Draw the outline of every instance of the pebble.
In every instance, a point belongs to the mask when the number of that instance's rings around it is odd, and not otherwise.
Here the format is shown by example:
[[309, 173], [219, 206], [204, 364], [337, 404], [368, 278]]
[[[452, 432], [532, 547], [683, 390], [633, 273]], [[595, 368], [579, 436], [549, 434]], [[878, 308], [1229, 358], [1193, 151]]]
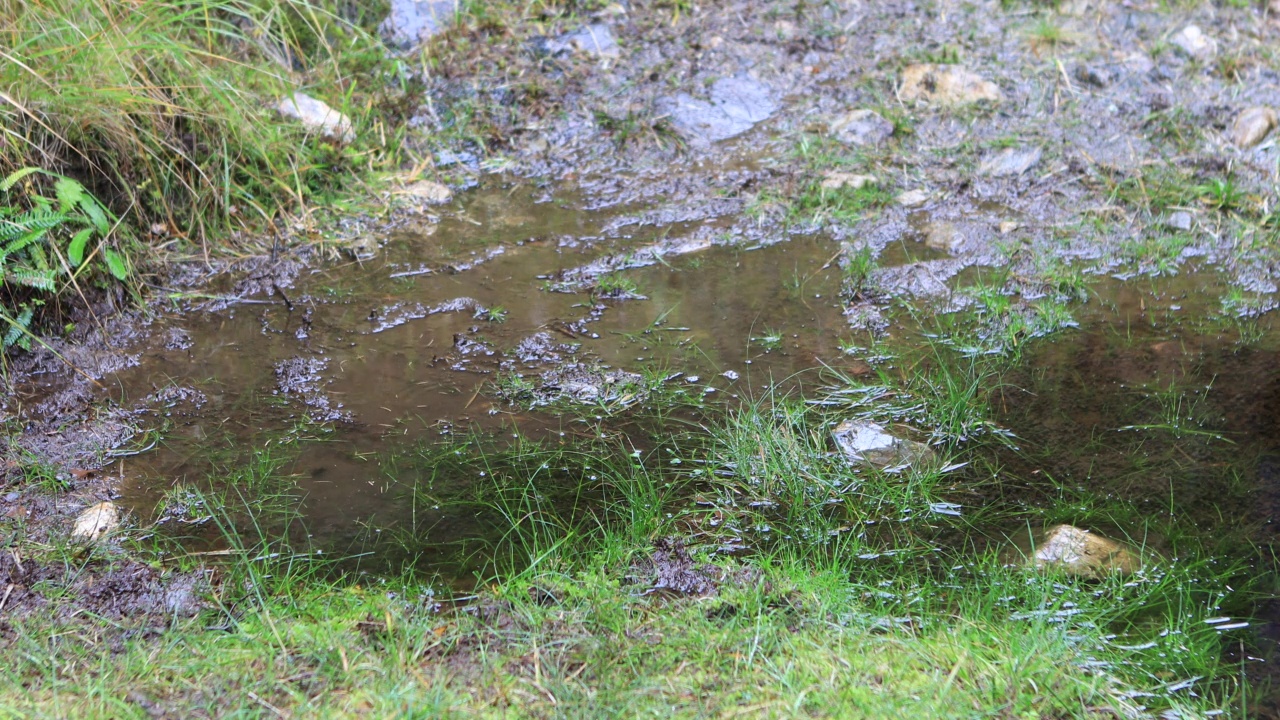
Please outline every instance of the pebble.
[[903, 80], [899, 95], [904, 102], [917, 100], [947, 105], [967, 104], [982, 101], [999, 102], [1003, 96], [998, 86], [994, 83], [960, 65], [915, 64], [907, 67], [903, 72]]
[[745, 74], [734, 77], [721, 78], [711, 86], [708, 100], [702, 100], [683, 93], [673, 97], [659, 98], [654, 108], [661, 114], [668, 116], [674, 129], [687, 139], [695, 143], [706, 144], [734, 137], [747, 131], [757, 123], [769, 118], [778, 108], [769, 87]]
[[427, 180], [420, 180], [403, 188], [399, 193], [429, 204], [441, 204], [450, 202], [453, 198], [453, 191], [445, 185]]
[[830, 124], [829, 129], [831, 135], [844, 144], [862, 146], [872, 146], [880, 144], [893, 135], [895, 126], [873, 110], [859, 109], [848, 112]]
[[964, 242], [964, 236], [955, 225], [949, 222], [930, 222], [926, 228], [924, 234], [924, 242], [927, 247], [953, 252]]
[[85, 543], [93, 543], [98, 541], [118, 527], [121, 519], [121, 515], [116, 505], [108, 500], [88, 507], [77, 516], [71, 535], [73, 541]]
[[1193, 225], [1193, 217], [1190, 212], [1184, 211], [1177, 211], [1170, 214], [1165, 221], [1165, 225], [1172, 229], [1182, 231], [1190, 231]]
[[609, 27], [600, 23], [585, 26], [574, 31], [564, 34], [549, 42], [547, 49], [554, 55], [578, 53], [601, 58], [617, 58], [620, 54], [619, 47]]
[[821, 183], [821, 188], [825, 190], [835, 190], [846, 188], [857, 190], [870, 185], [875, 185], [878, 181], [874, 176], [839, 172], [826, 172]]
[[921, 189], [906, 190], [895, 197], [895, 202], [902, 207], [912, 208], [921, 206], [928, 202], [931, 198], [931, 194]]
[[302, 92], [295, 92], [292, 97], [287, 97], [280, 100], [276, 107], [277, 112], [283, 117], [301, 122], [307, 129], [314, 131], [331, 140], [344, 143], [351, 142], [355, 137], [352, 123], [348, 117], [334, 109], [325, 103]]
[[994, 177], [1014, 177], [1024, 173], [1040, 161], [1043, 151], [1038, 147], [1006, 148], [990, 156], [981, 163], [979, 172], [984, 175]]
[[1206, 60], [1212, 58], [1217, 53], [1217, 43], [1207, 35], [1196, 25], [1189, 25], [1184, 28], [1169, 38], [1170, 42], [1191, 58], [1199, 60]]
[[1251, 107], [1241, 112], [1236, 118], [1231, 129], [1231, 139], [1236, 146], [1245, 149], [1252, 147], [1261, 142], [1278, 124], [1277, 112], [1267, 107]]
[[390, 13], [379, 28], [384, 41], [401, 50], [409, 50], [445, 29], [457, 13], [457, 0], [392, 0], [390, 4]]

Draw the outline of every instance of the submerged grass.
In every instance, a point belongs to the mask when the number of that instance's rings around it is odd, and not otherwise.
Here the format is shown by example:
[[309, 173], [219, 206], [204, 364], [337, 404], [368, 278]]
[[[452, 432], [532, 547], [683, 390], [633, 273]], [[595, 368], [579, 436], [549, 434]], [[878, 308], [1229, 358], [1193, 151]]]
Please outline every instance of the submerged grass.
[[[10, 661], [0, 668], [0, 706], [21, 714], [116, 718], [148, 714], [433, 717], [456, 715], [491, 717], [596, 716], [1051, 717], [1144, 716], [1172, 710], [1191, 717], [1240, 707], [1245, 694], [1223, 649], [1246, 638], [1236, 622], [1216, 621], [1248, 587], [1238, 567], [1217, 563], [1188, 543], [1173, 557], [1150, 556], [1138, 574], [1095, 582], [1025, 569], [1005, 552], [941, 539], [967, 527], [965, 518], [932, 512], [947, 485], [945, 468], [921, 467], [897, 474], [849, 464], [829, 452], [830, 409], [770, 396], [645, 452], [614, 440], [484, 447], [473, 439], [423, 449], [393, 470], [414, 496], [415, 524], [401, 523], [397, 541], [431, 544], [432, 512], [475, 518], [490, 547], [469, 596], [417, 574], [344, 572], [304, 543], [285, 540], [271, 516], [245, 523], [242, 508], [263, 507], [257, 496], [280, 497], [280, 485], [251, 474], [228, 500], [203, 504], [223, 530], [229, 558], [207, 589], [209, 605], [195, 617], [104, 617], [75, 612], [75, 592], [52, 583], [44, 611], [10, 616], [0, 641]], [[81, 565], [102, 568], [113, 561], [102, 549]], [[26, 553], [28, 563], [56, 562], [55, 557]]]

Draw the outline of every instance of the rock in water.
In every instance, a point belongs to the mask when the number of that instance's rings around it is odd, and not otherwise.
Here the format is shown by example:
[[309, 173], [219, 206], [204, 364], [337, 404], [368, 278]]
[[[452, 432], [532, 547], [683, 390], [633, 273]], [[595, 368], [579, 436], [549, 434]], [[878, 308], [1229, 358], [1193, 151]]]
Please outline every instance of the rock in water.
[[893, 135], [895, 126], [875, 112], [867, 109], [859, 109], [847, 113], [830, 124], [829, 129], [830, 134], [841, 142], [849, 145], [866, 146], [878, 145]]
[[380, 32], [385, 42], [401, 50], [410, 50], [443, 30], [453, 19], [457, 12], [457, 0], [391, 0], [389, 15], [380, 27]]
[[986, 101], [997, 102], [1002, 99], [1002, 93], [996, 84], [959, 65], [914, 64], [903, 70], [903, 80], [899, 95], [904, 102], [917, 100], [946, 105], [955, 105]]
[[1234, 121], [1231, 130], [1231, 139], [1236, 146], [1245, 149], [1252, 147], [1262, 141], [1279, 123], [1276, 111], [1266, 107], [1252, 107], [1241, 112]]
[[709, 101], [700, 100], [686, 94], [659, 99], [655, 106], [658, 112], [669, 117], [674, 128], [684, 137], [695, 142], [709, 143], [730, 138], [745, 132], [774, 113], [778, 107], [770, 96], [768, 87], [746, 75], [717, 80], [711, 87]]
[[1028, 564], [1038, 569], [1058, 569], [1069, 575], [1091, 579], [1097, 579], [1112, 573], [1127, 575], [1140, 569], [1141, 561], [1137, 554], [1126, 545], [1103, 536], [1074, 526], [1064, 524], [1049, 528], [1035, 546], [1034, 551], [1028, 559]]
[[1217, 53], [1217, 44], [1213, 39], [1204, 34], [1197, 25], [1189, 25], [1170, 37], [1170, 42], [1181, 50], [1189, 57], [1199, 60], [1206, 60], [1212, 58]]
[[1040, 161], [1042, 153], [1039, 147], [1006, 148], [986, 158], [981, 164], [979, 172], [984, 175], [995, 177], [1015, 177], [1024, 173]]
[[426, 180], [420, 180], [404, 187], [399, 193], [405, 196], [429, 204], [441, 204], [450, 202], [453, 198], [453, 193], [450, 188], [442, 184]]
[[120, 522], [120, 513], [117, 507], [112, 502], [104, 501], [91, 506], [83, 511], [77, 516], [71, 535], [73, 541], [87, 544], [95, 543], [117, 528]]
[[882, 426], [866, 421], [851, 420], [840, 423], [831, 433], [842, 454], [851, 462], [869, 464], [876, 467], [909, 466], [933, 460], [935, 454], [929, 445], [889, 435]]
[[276, 110], [283, 117], [299, 121], [307, 128], [333, 141], [346, 143], [354, 139], [354, 131], [350, 119], [325, 103], [301, 92], [296, 92], [292, 96], [281, 99], [277, 105]]

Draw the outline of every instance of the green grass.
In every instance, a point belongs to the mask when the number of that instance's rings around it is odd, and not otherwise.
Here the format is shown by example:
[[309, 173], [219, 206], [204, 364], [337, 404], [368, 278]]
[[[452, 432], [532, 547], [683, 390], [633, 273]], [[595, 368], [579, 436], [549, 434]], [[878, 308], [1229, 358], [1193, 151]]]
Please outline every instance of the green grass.
[[[55, 3], [20, 3], [0, 23], [0, 42], [10, 57], [0, 67], [0, 84], [6, 91], [0, 110], [6, 141], [0, 145], [0, 174], [35, 166], [75, 178], [124, 220], [126, 229], [145, 239], [154, 224], [174, 249], [191, 248], [241, 227], [269, 227], [324, 200], [385, 155], [397, 131], [395, 107], [409, 88], [371, 30], [382, 17], [376, 3], [350, 15], [337, 4], [304, 0], [193, 0], [114, 3], [103, 0], [68, 0]], [[313, 94], [352, 117], [358, 137], [351, 147], [337, 147], [274, 115], [275, 102], [296, 89]]]
[[[474, 507], [491, 514], [497, 545], [469, 600], [454, 606], [448, 584], [407, 575], [334, 575], [334, 564], [273, 534], [221, 519], [231, 560], [220, 569], [211, 607], [193, 619], [113, 618], [53, 612], [12, 618], [0, 644], [9, 660], [0, 668], [0, 705], [17, 714], [89, 717], [143, 717], [147, 705], [175, 714], [412, 717], [674, 716], [853, 717], [1094, 717], [1101, 707], [1118, 712], [1177, 710], [1194, 715], [1242, 702], [1234, 667], [1220, 660], [1226, 637], [1202, 620], [1222, 614], [1236, 570], [1187, 553], [1135, 576], [1094, 583], [1007, 566], [1001, 554], [931, 541], [936, 526], [950, 519], [926, 512], [939, 487], [937, 469], [893, 476], [839, 462], [828, 455], [824, 416], [776, 397], [750, 405], [674, 450], [639, 454], [605, 442], [574, 448], [521, 447], [496, 455], [471, 443], [448, 447], [461, 467], [489, 469], [472, 490]], [[686, 538], [694, 570], [718, 586], [710, 596], [655, 591], [650, 555], [658, 537]], [[27, 562], [67, 562], [69, 577], [105, 570], [109, 555], [70, 562], [55, 543], [42, 554], [27, 548]], [[56, 577], [44, 587], [49, 603], [75, 607], [72, 584]], [[555, 473], [579, 489], [578, 503], [554, 501]], [[720, 553], [730, 537], [747, 546], [745, 557]]]

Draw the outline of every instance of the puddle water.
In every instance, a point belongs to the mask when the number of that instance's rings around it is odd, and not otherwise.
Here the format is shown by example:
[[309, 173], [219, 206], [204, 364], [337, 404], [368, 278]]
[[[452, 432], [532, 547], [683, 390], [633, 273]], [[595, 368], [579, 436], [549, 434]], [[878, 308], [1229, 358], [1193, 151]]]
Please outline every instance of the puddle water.
[[[425, 527], [441, 563], [457, 541], [496, 532], [472, 511], [411, 505], [397, 488], [397, 472], [424, 473], [386, 460], [401, 450], [477, 430], [554, 442], [599, 432], [597, 424], [505, 401], [499, 386], [533, 386], [569, 366], [585, 376], [558, 380], [561, 390], [577, 381], [598, 398], [626, 404], [599, 383], [611, 373], [637, 373], [691, 395], [723, 399], [757, 395], [781, 382], [816, 389], [821, 366], [849, 372], [867, 364], [844, 350], [867, 339], [851, 329], [843, 313], [836, 242], [796, 235], [753, 250], [719, 242], [715, 225], [646, 226], [576, 209], [572, 199], [544, 202], [527, 187], [473, 192], [456, 215], [394, 231], [377, 259], [325, 267], [300, 277], [279, 302], [236, 305], [164, 318], [143, 363], [118, 377], [124, 398], [136, 400], [168, 387], [190, 388], [198, 395], [173, 393], [158, 449], [127, 461], [124, 501], [144, 517], [170, 487], [230, 477], [255, 453], [275, 458], [296, 483], [306, 527], [318, 544], [343, 552], [377, 526]], [[1149, 537], [1152, 518], [1173, 518], [1194, 533], [1211, 536], [1215, 523], [1249, 530], [1232, 536], [1251, 542], [1270, 540], [1270, 514], [1280, 503], [1280, 365], [1267, 320], [1224, 320], [1219, 304], [1221, 280], [1211, 272], [1188, 273], [1158, 281], [1099, 280], [1089, 301], [1072, 309], [1079, 326], [1030, 343], [993, 398], [997, 422], [1015, 435], [1016, 451], [995, 442], [975, 448], [969, 483], [947, 497], [967, 513], [1011, 506], [1046, 522], [1073, 522], [1166, 547], [1177, 538]], [[880, 255], [882, 268], [942, 259], [910, 233]], [[433, 488], [434, 497], [448, 499], [469, 476], [455, 473]], [[997, 522], [989, 534], [995, 543], [1017, 529]], [[1086, 495], [1103, 511], [1080, 517]], [[301, 440], [297, 447], [275, 449], [281, 436]], [[967, 273], [948, 278], [953, 288]]]
[[[505, 378], [536, 383], [540, 375], [564, 367], [649, 374], [694, 395], [726, 397], [785, 381], [824, 362], [840, 367], [852, 361], [839, 346], [849, 334], [840, 308], [837, 245], [821, 238], [798, 237], [753, 250], [679, 239], [697, 228], [625, 226], [633, 235], [602, 230], [615, 217], [579, 212], [570, 205], [537, 201], [528, 190], [475, 192], [458, 216], [393, 232], [378, 259], [320, 269], [297, 280], [283, 299], [162, 317], [144, 361], [118, 378], [125, 399], [135, 400], [174, 386], [199, 393], [173, 393], [158, 449], [128, 461], [123, 500], [143, 516], [175, 484], [200, 484], [246, 462], [247, 452], [269, 452], [280, 436], [307, 438], [285, 467], [297, 480], [307, 527], [321, 545], [343, 547], [365, 532], [369, 523], [403, 514], [403, 496], [388, 492], [388, 476], [376, 459], [433, 438], [481, 430], [557, 439], [592, 432], [589, 427], [553, 413], [527, 412], [501, 398], [496, 388]], [[464, 518], [454, 518], [434, 530], [445, 541], [470, 531]], [[620, 266], [630, 269], [594, 277], [581, 268]], [[307, 418], [334, 423], [330, 433], [308, 423]], [[642, 261], [655, 242], [667, 251]], [[577, 279], [573, 293], [553, 290]]]

